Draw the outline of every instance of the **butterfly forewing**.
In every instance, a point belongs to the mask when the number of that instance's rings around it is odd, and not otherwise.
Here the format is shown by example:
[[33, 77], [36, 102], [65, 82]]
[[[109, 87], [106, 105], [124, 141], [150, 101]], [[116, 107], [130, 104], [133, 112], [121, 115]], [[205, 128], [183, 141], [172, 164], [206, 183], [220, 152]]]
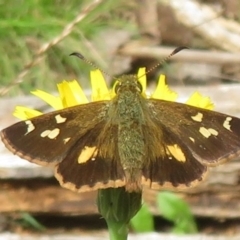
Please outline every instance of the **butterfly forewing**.
[[1, 133], [1, 137], [7, 148], [15, 154], [30, 161], [41, 165], [54, 164], [64, 159], [72, 147], [80, 140], [89, 129], [93, 129], [96, 125], [104, 121], [108, 107], [108, 102], [95, 102], [93, 103], [80, 105], [48, 113], [28, 120], [17, 123], [5, 129]]

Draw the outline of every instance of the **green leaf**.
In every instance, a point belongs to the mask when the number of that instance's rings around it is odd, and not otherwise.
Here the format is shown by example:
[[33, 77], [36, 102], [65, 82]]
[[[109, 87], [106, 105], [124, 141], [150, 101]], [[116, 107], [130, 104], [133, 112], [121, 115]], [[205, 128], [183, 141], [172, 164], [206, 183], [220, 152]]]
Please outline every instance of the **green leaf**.
[[21, 214], [21, 220], [25, 222], [25, 224], [29, 226], [34, 228], [39, 231], [45, 231], [46, 229], [43, 225], [38, 222], [35, 218], [28, 213], [24, 212], [22, 213]]
[[178, 233], [184, 234], [189, 233], [195, 233], [197, 232], [197, 228], [195, 220], [187, 203], [178, 196], [176, 194], [169, 192], [160, 192], [157, 197], [157, 203], [158, 207], [164, 218], [168, 220], [173, 222], [174, 224], [173, 232]]
[[153, 216], [149, 210], [146, 204], [143, 204], [141, 208], [135, 216], [131, 219], [130, 224], [134, 231], [137, 232], [149, 232], [154, 231], [154, 221]]

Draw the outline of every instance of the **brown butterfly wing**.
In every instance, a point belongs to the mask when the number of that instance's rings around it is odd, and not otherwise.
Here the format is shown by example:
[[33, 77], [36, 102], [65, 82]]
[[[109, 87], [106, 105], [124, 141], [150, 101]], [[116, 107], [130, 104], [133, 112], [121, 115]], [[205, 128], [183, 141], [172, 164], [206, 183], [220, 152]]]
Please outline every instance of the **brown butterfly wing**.
[[240, 119], [216, 112], [179, 103], [153, 99], [149, 99], [148, 102], [149, 111], [148, 126], [145, 127], [145, 133], [146, 139], [153, 139], [148, 141], [152, 147], [148, 148], [149, 157], [146, 161], [143, 171], [143, 184], [148, 185], [153, 188], [159, 189], [176, 187], [183, 188], [191, 186], [202, 180], [207, 172], [207, 166], [213, 166], [235, 158], [239, 157], [240, 153]]
[[69, 152], [79, 139], [83, 137], [89, 129], [94, 129], [95, 126], [106, 119], [108, 107], [108, 101], [103, 101], [101, 102], [95, 102], [87, 104], [84, 104], [44, 114], [40, 116], [24, 121], [19, 122], [1, 131], [1, 137], [3, 142], [8, 149], [20, 157], [41, 165], [46, 165], [55, 164], [63, 160], [69, 153]]
[[101, 125], [104, 123], [99, 123], [94, 129], [90, 129], [82, 138], [77, 141], [70, 151], [68, 155], [60, 162], [56, 168], [55, 173], [56, 178], [57, 178], [62, 186], [78, 192], [94, 190], [101, 188], [118, 187], [125, 185], [124, 174], [119, 158], [117, 146], [117, 125], [105, 126], [105, 128]]

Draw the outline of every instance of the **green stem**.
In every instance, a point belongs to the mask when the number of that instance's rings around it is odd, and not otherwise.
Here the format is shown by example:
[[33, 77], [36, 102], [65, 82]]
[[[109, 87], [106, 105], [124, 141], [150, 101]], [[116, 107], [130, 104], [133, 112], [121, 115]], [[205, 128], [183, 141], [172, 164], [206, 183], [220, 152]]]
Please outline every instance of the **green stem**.
[[110, 240], [127, 240], [128, 236], [128, 224], [122, 223], [124, 222], [108, 221], [106, 220], [108, 227], [109, 234]]
[[99, 189], [98, 192], [97, 202], [99, 213], [103, 216], [107, 223], [110, 237], [110, 240], [126, 240], [128, 235], [128, 225], [131, 219], [139, 210], [141, 208], [142, 194], [141, 192], [134, 192], [130, 193], [126, 191], [124, 187], [118, 188]]

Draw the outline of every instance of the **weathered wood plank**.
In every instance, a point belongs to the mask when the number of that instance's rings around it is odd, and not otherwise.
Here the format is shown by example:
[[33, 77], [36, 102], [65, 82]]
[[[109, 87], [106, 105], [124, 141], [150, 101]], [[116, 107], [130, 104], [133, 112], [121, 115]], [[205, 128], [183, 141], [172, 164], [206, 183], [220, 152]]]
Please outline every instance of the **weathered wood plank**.
[[[96, 202], [96, 192], [81, 193], [80, 194], [61, 188], [55, 180], [32, 179], [23, 181], [18, 180], [13, 181], [5, 180], [0, 181], [0, 212], [5, 213], [13, 213], [17, 211], [26, 211], [32, 213], [53, 214], [57, 213], [61, 215], [74, 215], [97, 214]], [[197, 188], [191, 189], [185, 193], [177, 193], [188, 202], [194, 215], [201, 217], [210, 217], [224, 219], [240, 218], [240, 185], [230, 186], [218, 183], [213, 184], [205, 182]], [[154, 215], [161, 215], [156, 205], [156, 199], [158, 192], [146, 188], [143, 195], [145, 203], [149, 206]], [[223, 177], [222, 180], [223, 182], [226, 177]]]
[[69, 215], [76, 215], [97, 214], [97, 210], [95, 201], [96, 197], [96, 192], [90, 192], [86, 193], [78, 194], [74, 192], [61, 188], [56, 181], [52, 180], [30, 179], [32, 180], [20, 181], [1, 181], [0, 184], [1, 188], [0, 189], [0, 212], [5, 213], [11, 213], [19, 211], [26, 211], [30, 213], [54, 214]]

